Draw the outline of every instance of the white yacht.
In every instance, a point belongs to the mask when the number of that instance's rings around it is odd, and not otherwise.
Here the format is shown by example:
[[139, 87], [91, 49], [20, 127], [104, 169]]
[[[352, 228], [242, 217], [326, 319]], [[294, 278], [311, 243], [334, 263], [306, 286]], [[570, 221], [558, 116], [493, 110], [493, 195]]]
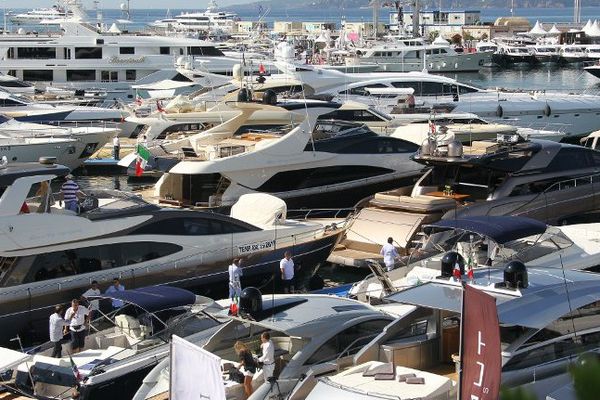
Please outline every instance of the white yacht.
[[17, 24], [33, 25], [41, 23], [45, 21], [62, 20], [73, 16], [73, 13], [66, 9], [63, 4], [56, 4], [49, 8], [38, 8], [22, 13], [14, 13], [8, 12], [6, 16], [12, 23]]
[[534, 40], [522, 37], [518, 38], [514, 37], [502, 37], [494, 39], [498, 46], [499, 61], [503, 66], [530, 66], [535, 65], [537, 61], [531, 47], [537, 44]]
[[[438, 371], [444, 364], [448, 370], [454, 367], [452, 355], [458, 353], [462, 318], [460, 308], [464, 283], [495, 297], [499, 324], [500, 348], [501, 385], [507, 388], [519, 387], [532, 394], [532, 398], [542, 399], [566, 383], [569, 365], [583, 352], [598, 350], [600, 329], [599, 319], [600, 311], [597, 300], [600, 295], [600, 281], [598, 275], [580, 271], [563, 270], [556, 254], [549, 267], [514, 258], [506, 264], [475, 270], [472, 282], [457, 282], [448, 272], [446, 262], [436, 263], [432, 277], [386, 298], [386, 302], [396, 306], [405, 313], [354, 356], [354, 360], [359, 362], [376, 352], [378, 344], [386, 343], [384, 352], [395, 364], [427, 371]], [[403, 338], [385, 343], [401, 332]], [[535, 250], [545, 251], [537, 245]]]
[[590, 57], [586, 50], [587, 45], [573, 44], [565, 45], [560, 49], [561, 60], [567, 63], [579, 63], [589, 61]]
[[[258, 348], [261, 332], [269, 332], [275, 348], [275, 368], [276, 384], [265, 383], [262, 370], [252, 376], [253, 399], [292, 398], [287, 396], [297, 383], [313, 368], [325, 373], [331, 373], [336, 367], [350, 364], [354, 355], [379, 334], [394, 320], [393, 315], [375, 307], [345, 298], [321, 294], [263, 295], [253, 287], [252, 298], [242, 293], [240, 317], [235, 317], [216, 332], [199, 332], [185, 338], [221, 358], [226, 371], [238, 359], [232, 347], [236, 340], [242, 341], [251, 349]], [[141, 386], [132, 400], [146, 400], [169, 397], [170, 358], [166, 357], [145, 377]], [[228, 379], [223, 380], [227, 399], [241, 400], [246, 398], [243, 393], [243, 385]]]
[[20, 122], [0, 114], [0, 157], [5, 156], [11, 162], [35, 162], [42, 157], [55, 157], [57, 162], [73, 170], [83, 165], [84, 161], [93, 155], [115, 136], [119, 134], [120, 130], [116, 128], [116, 124], [107, 124], [95, 126], [52, 126], [40, 124]]
[[[54, 346], [53, 342], [46, 342], [24, 355], [5, 348], [0, 348], [0, 371], [7, 367], [11, 359], [6, 353], [29, 359], [15, 366], [8, 389], [32, 396], [48, 399], [64, 399], [59, 392], [70, 393], [76, 385], [82, 391], [80, 399], [107, 398], [131, 398], [139, 385], [139, 380], [169, 353], [169, 345], [165, 343], [174, 335], [185, 336], [190, 332], [215, 332], [229, 320], [228, 316], [216, 317], [207, 313], [220, 311], [223, 307], [211, 299], [196, 295], [185, 289], [165, 285], [144, 287], [87, 297], [86, 301], [97, 300], [101, 309], [96, 319], [90, 321], [90, 332], [85, 338], [82, 351], [71, 355], [70, 342], [62, 343], [62, 357], [51, 357]], [[114, 300], [122, 301], [123, 307], [108, 312], [108, 304]], [[71, 361], [77, 367], [81, 381], [74, 376]]]
[[[581, 136], [598, 129], [600, 124], [596, 116], [600, 111], [600, 96], [592, 95], [555, 92], [510, 92], [479, 88], [447, 77], [420, 72], [400, 73], [360, 73], [348, 74], [338, 71], [327, 70], [308, 65], [277, 64], [317, 95], [329, 95], [340, 101], [353, 100], [377, 107], [395, 117], [414, 112], [406, 104], [407, 93], [412, 93], [417, 103], [434, 108], [439, 112], [444, 111], [454, 113], [473, 113], [489, 121], [541, 129], [546, 129], [563, 131], [567, 135]], [[275, 76], [266, 78], [282, 79]]]
[[216, 1], [211, 0], [204, 12], [184, 12], [173, 17], [157, 20], [149, 24], [151, 27], [161, 28], [178, 31], [210, 32], [213, 31], [222, 32], [230, 34], [234, 32], [236, 21], [239, 20], [237, 14], [229, 12], [219, 11]]
[[450, 46], [448, 42], [438, 37], [433, 43], [429, 44], [421, 38], [402, 38], [389, 42], [372, 44], [367, 47], [359, 47], [353, 50], [355, 56], [349, 56], [345, 58], [346, 65], [351, 66], [366, 64], [377, 64], [378, 71], [391, 72], [404, 72], [428, 70], [438, 72], [457, 72], [478, 71], [485, 65], [491, 63], [492, 52], [458, 53]]
[[[244, 111], [241, 115], [194, 138], [187, 155], [164, 174], [155, 186], [155, 197], [159, 199], [174, 200], [180, 205], [218, 206], [225, 207], [230, 206], [242, 195], [248, 193], [266, 192], [284, 199], [293, 208], [351, 207], [364, 198], [376, 192], [378, 187], [389, 187], [412, 183], [422, 169], [409, 159], [418, 146], [405, 140], [378, 135], [362, 124], [331, 120], [318, 120], [319, 116], [326, 114], [339, 108], [340, 104], [314, 100], [264, 104], [240, 103], [236, 106]], [[282, 134], [251, 134], [230, 139], [232, 132], [254, 112], [269, 109], [289, 110], [303, 117], [303, 122]]]
[[9, 75], [0, 74], [0, 89], [1, 89], [9, 93], [18, 94], [32, 95], [36, 92], [35, 87], [33, 84], [25, 82], [13, 76]]
[[201, 63], [203, 69], [220, 74], [231, 73], [235, 64], [240, 63], [240, 59], [227, 57], [211, 43], [194, 39], [122, 32], [117, 28], [106, 31], [85, 22], [64, 21], [60, 23], [61, 33], [44, 35], [10, 34], [0, 36], [1, 58], [0, 72], [14, 76], [26, 82], [34, 82], [38, 85], [55, 86], [76, 89], [85, 89], [98, 88], [109, 90], [108, 99], [118, 98], [133, 101], [135, 94], [131, 87], [132, 84], [142, 84], [155, 82], [176, 77], [175, 64], [188, 64]]
[[0, 91], [0, 113], [6, 116], [11, 117], [18, 121], [25, 122], [48, 124], [71, 125], [76, 126], [82, 124], [89, 126], [92, 123], [100, 124], [115, 123], [121, 131], [120, 135], [129, 137], [138, 125], [124, 120], [129, 115], [128, 111], [115, 108], [110, 108], [86, 106], [79, 106], [67, 104], [40, 103], [31, 101], [28, 97], [20, 96]]
[[539, 63], [547, 64], [554, 63], [558, 63], [561, 61], [560, 46], [558, 45], [540, 44], [542, 45], [536, 45], [531, 47], [534, 56]]
[[[310, 278], [320, 263], [324, 261], [343, 233], [343, 228], [326, 226], [319, 222], [287, 220], [285, 202], [272, 196], [259, 194], [242, 197], [231, 209], [230, 215], [184, 210], [163, 209], [145, 202], [140, 197], [121, 192], [86, 190], [87, 200], [83, 200], [80, 214], [61, 208], [46, 185], [41, 185], [69, 172], [64, 166], [32, 164], [9, 165], [0, 170], [0, 225], [7, 228], [0, 231], [0, 304], [2, 308], [0, 343], [5, 344], [18, 333], [26, 343], [46, 337], [49, 310], [55, 304], [79, 297], [93, 279], [104, 285], [117, 276], [126, 288], [168, 283], [218, 296], [226, 296], [227, 266], [233, 257], [244, 257], [244, 284], [261, 284], [270, 277], [287, 249], [293, 251], [295, 263], [302, 265], [297, 279]], [[27, 199], [28, 193], [37, 188], [38, 197]], [[23, 213], [24, 202], [28, 212]]]

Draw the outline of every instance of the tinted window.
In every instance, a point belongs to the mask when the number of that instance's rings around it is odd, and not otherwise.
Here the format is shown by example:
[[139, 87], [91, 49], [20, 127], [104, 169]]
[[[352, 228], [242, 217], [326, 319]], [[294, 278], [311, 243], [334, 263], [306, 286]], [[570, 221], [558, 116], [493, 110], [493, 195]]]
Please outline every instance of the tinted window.
[[101, 59], [102, 57], [102, 48], [100, 47], [76, 47], [75, 50], [75, 58], [78, 59]]
[[372, 320], [363, 322], [346, 329], [330, 339], [319, 348], [304, 364], [309, 365], [316, 364], [328, 361], [335, 360], [339, 356], [343, 357], [355, 354], [365, 345], [376, 336], [382, 332], [385, 327], [391, 322], [388, 320]]
[[379, 84], [374, 84], [362, 86], [350, 89], [348, 93], [356, 95], [367, 96], [371, 94], [365, 89], [370, 88], [386, 88], [387, 86], [383, 84], [377, 83]]
[[135, 48], [133, 47], [120, 47], [119, 52], [121, 54], [135, 54]]
[[319, 120], [324, 120], [331, 119], [349, 121], [363, 122], [370, 121], [383, 121], [383, 118], [366, 110], [338, 110], [319, 116]]
[[592, 164], [593, 160], [588, 160], [586, 156], [591, 151], [583, 148], [562, 148], [553, 159], [548, 166], [547, 171], [552, 172], [559, 171], [563, 171], [571, 169], [575, 169], [586, 168]]
[[562, 340], [521, 353], [512, 358], [502, 369], [504, 371], [509, 371], [527, 368], [541, 364], [549, 363], [568, 356], [571, 355], [577, 354], [579, 346], [575, 344], [571, 338]]
[[67, 70], [66, 73], [67, 77], [67, 81], [95, 81], [96, 79], [96, 75], [95, 70]]
[[21, 260], [4, 285], [8, 286], [63, 277], [109, 269], [148, 261], [169, 255], [182, 250], [181, 246], [169, 243], [151, 242], [141, 242], [117, 243], [48, 253], [36, 256], [29, 268], [28, 265], [33, 257], [26, 257]]
[[25, 106], [25, 104], [20, 102], [13, 99], [8, 99], [10, 98], [6, 99], [0, 99], [0, 107], [22, 106]]
[[347, 166], [338, 166], [315, 168], [306, 169], [282, 172], [276, 174], [257, 189], [258, 191], [271, 192], [280, 192], [328, 185], [372, 177], [389, 173], [394, 171], [386, 168], [367, 166], [361, 166], [349, 165]]
[[417, 151], [418, 147], [416, 144], [399, 139], [387, 137], [374, 137], [369, 139], [366, 141], [360, 142], [344, 148], [339, 149], [338, 153], [347, 154], [373, 154], [406, 153], [413, 153]]
[[56, 58], [56, 48], [30, 47], [32, 48], [17, 48], [17, 52], [18, 58], [31, 59], [52, 59]]
[[[9, 81], [0, 81], [0, 86], [5, 87], [29, 87], [29, 85], [27, 83], [16, 80], [13, 80]], [[50, 76], [52, 76], [52, 71], [48, 71], [50, 72]], [[50, 81], [52, 79], [51, 77]]]
[[188, 54], [196, 56], [224, 56], [224, 55], [221, 51], [216, 48], [212, 46], [195, 46], [193, 47], [188, 47]]
[[160, 47], [160, 54], [163, 55], [169, 55], [170, 53], [170, 47]]
[[226, 234], [244, 232], [250, 231], [250, 229], [235, 224], [231, 222], [197, 218], [177, 218], [158, 221], [151, 223], [133, 231], [131, 235], [153, 234], [174, 235], [207, 235]]
[[[53, 70], [48, 69], [46, 70], [23, 70], [23, 80], [26, 81], [49, 81], [49, 82], [53, 81]], [[7, 86], [4, 84], [3, 82], [3, 86]]]
[[126, 80], [129, 81], [135, 81], [136, 79], [136, 70], [126, 70]]

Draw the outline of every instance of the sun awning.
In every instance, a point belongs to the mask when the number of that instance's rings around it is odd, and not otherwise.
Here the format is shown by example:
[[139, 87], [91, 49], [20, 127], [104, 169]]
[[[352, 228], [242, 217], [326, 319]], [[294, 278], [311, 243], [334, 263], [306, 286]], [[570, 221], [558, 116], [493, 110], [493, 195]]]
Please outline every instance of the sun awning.
[[502, 244], [521, 238], [544, 233], [547, 227], [546, 224], [536, 220], [524, 217], [506, 216], [474, 216], [465, 218], [441, 220], [426, 226], [426, 228], [436, 228], [457, 229], [475, 233], [491, 238], [497, 243]]
[[179, 288], [167, 286], [150, 286], [136, 289], [114, 292], [97, 296], [89, 296], [88, 299], [113, 299], [120, 300], [126, 303], [135, 305], [149, 312], [152, 312], [177, 307], [194, 304], [196, 300], [195, 294], [187, 290]]

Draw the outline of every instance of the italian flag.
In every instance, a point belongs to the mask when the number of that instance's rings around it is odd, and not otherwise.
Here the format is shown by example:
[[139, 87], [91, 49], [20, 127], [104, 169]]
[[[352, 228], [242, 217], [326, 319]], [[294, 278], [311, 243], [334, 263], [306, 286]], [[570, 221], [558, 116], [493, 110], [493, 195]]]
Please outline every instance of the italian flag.
[[142, 175], [144, 171], [149, 159], [150, 159], [151, 155], [150, 151], [141, 144], [137, 144], [136, 148], [137, 160], [136, 158], [135, 175], [138, 177]]
[[74, 376], [76, 380], [77, 385], [82, 381], [82, 377], [75, 363], [70, 354], [69, 353], [69, 357], [72, 371]]

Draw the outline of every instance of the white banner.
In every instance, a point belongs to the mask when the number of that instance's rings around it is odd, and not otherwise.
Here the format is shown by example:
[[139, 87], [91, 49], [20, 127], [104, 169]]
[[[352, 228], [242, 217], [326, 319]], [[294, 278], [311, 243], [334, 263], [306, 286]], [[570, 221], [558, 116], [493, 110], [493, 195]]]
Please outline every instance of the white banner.
[[224, 383], [221, 371], [221, 359], [215, 355], [173, 334], [171, 348], [170, 389], [170, 400], [189, 400], [193, 399], [204, 400], [226, 400]]

